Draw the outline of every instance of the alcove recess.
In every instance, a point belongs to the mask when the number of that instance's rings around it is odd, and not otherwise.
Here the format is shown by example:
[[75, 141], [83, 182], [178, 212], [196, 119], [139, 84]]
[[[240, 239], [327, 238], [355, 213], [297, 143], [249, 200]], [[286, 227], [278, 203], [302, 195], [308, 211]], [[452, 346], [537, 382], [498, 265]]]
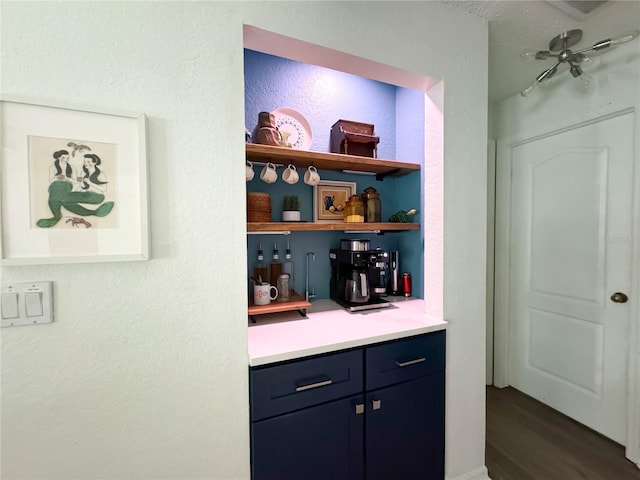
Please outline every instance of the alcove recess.
[[[369, 172], [379, 178], [393, 176], [400, 192], [407, 192], [409, 182], [416, 195], [415, 201], [398, 204], [398, 209], [417, 208], [420, 215], [419, 222], [403, 224], [397, 223], [359, 224], [304, 222], [300, 223], [284, 222], [247, 223], [247, 232], [253, 234], [248, 237], [248, 262], [252, 265], [258, 241], [268, 244], [266, 233], [292, 233], [292, 237], [316, 231], [328, 232], [315, 242], [309, 236], [295, 237], [297, 251], [301, 242], [310, 242], [314, 245], [305, 245], [304, 249], [326, 248], [339, 237], [333, 235], [394, 232], [400, 232], [386, 237], [398, 249], [406, 253], [407, 271], [412, 272], [418, 298], [424, 295], [426, 311], [436, 313], [442, 311], [443, 219], [443, 138], [444, 116], [442, 109], [444, 94], [444, 85], [441, 79], [426, 76], [267, 31], [252, 26], [244, 25], [244, 48], [310, 65], [327, 68], [421, 93], [422, 117], [412, 117], [410, 127], [403, 115], [396, 114], [398, 131], [409, 131], [422, 136], [424, 149], [420, 155], [409, 155], [398, 146], [398, 150], [383, 158], [354, 157], [317, 151], [301, 151], [263, 145], [246, 144], [247, 159], [259, 163], [270, 162], [285, 166], [290, 162], [303, 170], [312, 164], [320, 169], [336, 172], [336, 181], [347, 171]], [[329, 264], [319, 264], [314, 272], [321, 276], [321, 286]], [[247, 120], [249, 128], [257, 111], [251, 110]], [[419, 177], [419, 188], [414, 188], [416, 175]], [[397, 157], [409, 162], [396, 161]]]

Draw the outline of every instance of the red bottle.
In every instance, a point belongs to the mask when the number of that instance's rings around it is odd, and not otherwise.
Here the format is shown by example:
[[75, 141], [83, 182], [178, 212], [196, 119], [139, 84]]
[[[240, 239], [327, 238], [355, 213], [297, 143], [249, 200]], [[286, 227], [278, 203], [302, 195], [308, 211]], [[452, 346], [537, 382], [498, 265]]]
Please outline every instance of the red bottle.
[[403, 273], [402, 281], [403, 287], [404, 296], [406, 297], [410, 297], [411, 295], [412, 282], [411, 275], [410, 273]]

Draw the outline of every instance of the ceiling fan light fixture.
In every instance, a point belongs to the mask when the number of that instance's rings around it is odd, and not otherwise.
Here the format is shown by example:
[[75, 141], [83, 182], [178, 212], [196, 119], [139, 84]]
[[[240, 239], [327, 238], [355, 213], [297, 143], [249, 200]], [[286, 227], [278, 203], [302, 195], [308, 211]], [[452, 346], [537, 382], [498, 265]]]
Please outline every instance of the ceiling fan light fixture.
[[541, 86], [553, 76], [557, 71], [557, 67], [559, 63], [558, 61], [554, 66], [542, 72], [530, 86], [520, 92], [522, 97], [526, 97], [534, 90], [536, 86], [541, 85]]
[[570, 72], [573, 77], [576, 78], [582, 75], [583, 73], [583, 71], [581, 67], [575, 64], [571, 63]]
[[639, 36], [640, 36], [640, 30], [632, 30], [617, 36], [603, 40], [598, 42], [591, 47], [578, 52], [579, 53], [590, 50], [596, 51], [626, 43], [633, 40]]
[[520, 92], [521, 96], [526, 97], [533, 91], [538, 84], [539, 83], [536, 79], [536, 81], [528, 87], [524, 89]]
[[549, 51], [538, 51], [537, 53], [536, 51], [535, 59], [541, 60], [550, 58], [554, 58], [558, 56], [553, 54]]
[[580, 89], [578, 90], [584, 91], [588, 90], [592, 86], [593, 82], [594, 81], [592, 76], [588, 74], [584, 73], [578, 77], [579, 84], [578, 88]]
[[[571, 75], [580, 80], [580, 88], [587, 89], [593, 84], [593, 78], [589, 75], [585, 74], [579, 63], [587, 63], [591, 60], [585, 53], [604, 49], [613, 46], [629, 42], [640, 36], [640, 30], [633, 30], [611, 38], [598, 42], [590, 47], [574, 52], [570, 49], [582, 39], [582, 30], [578, 29], [574, 29], [562, 33], [553, 38], [549, 44], [549, 51], [540, 50], [534, 53], [528, 50], [522, 53], [520, 57], [534, 58], [538, 60], [543, 60], [554, 57], [557, 61], [554, 65], [537, 76], [533, 84], [521, 91], [521, 96], [528, 96], [536, 86], [552, 77], [557, 72], [557, 67], [561, 64], [568, 64]], [[551, 52], [558, 52], [557, 54]]]
[[632, 30], [616, 37], [612, 37], [610, 40], [611, 42], [611, 46], [613, 46], [629, 42], [636, 38], [640, 35], [640, 30]]
[[557, 67], [559, 63], [556, 63], [555, 65], [541, 73], [536, 79], [538, 83], [540, 83], [552, 77], [557, 71]]
[[530, 62], [536, 59], [537, 59], [537, 54], [538, 52], [534, 50], [524, 50], [520, 55], [520, 60], [523, 62]]

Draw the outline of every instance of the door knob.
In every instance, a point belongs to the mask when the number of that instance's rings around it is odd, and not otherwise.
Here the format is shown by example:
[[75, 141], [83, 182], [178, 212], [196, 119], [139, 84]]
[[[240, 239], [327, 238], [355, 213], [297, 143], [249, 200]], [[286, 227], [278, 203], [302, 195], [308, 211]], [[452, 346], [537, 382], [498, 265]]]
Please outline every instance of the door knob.
[[611, 296], [611, 300], [614, 302], [619, 303], [626, 303], [628, 300], [628, 296], [625, 294], [620, 292], [616, 292]]

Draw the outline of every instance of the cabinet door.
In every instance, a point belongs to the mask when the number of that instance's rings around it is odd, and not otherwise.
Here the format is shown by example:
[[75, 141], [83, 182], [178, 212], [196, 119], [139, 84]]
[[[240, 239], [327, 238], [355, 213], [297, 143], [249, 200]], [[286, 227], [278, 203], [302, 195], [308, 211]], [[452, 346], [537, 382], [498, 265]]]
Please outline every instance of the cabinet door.
[[259, 480], [363, 480], [363, 440], [364, 414], [363, 395], [358, 395], [252, 423], [252, 479]]
[[444, 372], [439, 372], [434, 374], [404, 383], [367, 393], [366, 400], [366, 438], [365, 470], [367, 480], [387, 480], [391, 479], [414, 480], [442, 480], [444, 476]]

